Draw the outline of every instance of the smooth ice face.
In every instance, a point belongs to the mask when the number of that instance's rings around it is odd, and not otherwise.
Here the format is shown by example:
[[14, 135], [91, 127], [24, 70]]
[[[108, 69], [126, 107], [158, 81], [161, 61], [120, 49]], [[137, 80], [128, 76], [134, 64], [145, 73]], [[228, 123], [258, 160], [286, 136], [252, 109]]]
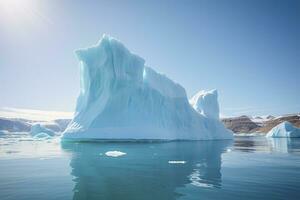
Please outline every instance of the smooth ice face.
[[209, 118], [218, 119], [219, 119], [219, 112], [218, 95], [217, 90], [206, 91], [202, 90], [203, 91], [200, 91], [192, 97], [189, 101], [191, 105], [196, 111], [205, 116]]
[[76, 111], [73, 119], [64, 133], [63, 139], [79, 140], [100, 139], [196, 139], [232, 139], [232, 133], [224, 127], [222, 123], [216, 118], [198, 113], [190, 106], [184, 88], [165, 76], [146, 66], [144, 59], [130, 52], [122, 43], [111, 37], [105, 35], [96, 45], [89, 48], [77, 50], [76, 54], [80, 62], [80, 94], [77, 101]]
[[286, 122], [283, 122], [271, 129], [266, 136], [267, 137], [271, 137], [275, 138], [278, 137], [300, 137], [300, 129], [296, 127], [294, 127], [290, 122], [284, 121]]

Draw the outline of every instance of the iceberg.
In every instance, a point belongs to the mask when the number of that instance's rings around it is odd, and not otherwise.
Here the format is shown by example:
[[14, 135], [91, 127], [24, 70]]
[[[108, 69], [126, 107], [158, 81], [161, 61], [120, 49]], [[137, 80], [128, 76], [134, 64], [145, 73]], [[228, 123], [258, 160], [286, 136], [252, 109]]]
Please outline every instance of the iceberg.
[[266, 137], [278, 138], [279, 137], [285, 137], [289, 138], [296, 137], [300, 137], [300, 128], [298, 128], [294, 126], [289, 122], [287, 121], [285, 121], [281, 123], [274, 127], [267, 133]]
[[47, 128], [46, 128], [40, 124], [36, 123], [38, 124], [33, 124], [31, 128], [30, 133], [32, 136], [40, 138], [43, 137], [53, 136], [56, 134], [53, 131]]
[[[75, 113], [72, 120], [69, 124], [62, 137], [63, 140], [80, 140], [107, 139], [132, 139], [136, 140], [147, 139], [170, 140], [197, 140], [230, 139], [234, 138], [232, 132], [225, 128], [216, 116], [219, 115], [216, 110], [217, 101], [210, 103], [209, 100], [216, 101], [217, 92], [213, 92], [211, 98], [209, 94], [198, 100], [201, 108], [204, 112], [199, 112], [190, 105], [184, 88], [164, 75], [157, 72], [151, 68], [145, 65], [145, 60], [137, 55], [133, 54], [119, 41], [105, 34], [102, 39], [95, 45], [88, 48], [76, 50], [75, 53], [80, 62], [80, 92], [77, 102]], [[211, 106], [214, 108], [206, 108], [206, 106]], [[202, 106], [201, 101], [205, 101]]]

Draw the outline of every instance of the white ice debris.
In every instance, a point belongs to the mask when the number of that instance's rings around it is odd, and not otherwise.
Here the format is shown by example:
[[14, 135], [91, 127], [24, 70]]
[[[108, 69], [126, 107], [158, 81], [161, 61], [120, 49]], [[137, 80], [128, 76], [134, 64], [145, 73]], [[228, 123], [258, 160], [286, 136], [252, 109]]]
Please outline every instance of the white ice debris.
[[186, 162], [187, 161], [175, 160], [171, 160], [167, 162], [170, 164], [185, 164]]
[[118, 157], [126, 155], [126, 153], [125, 152], [117, 151], [108, 151], [104, 154], [107, 156], [112, 157]]

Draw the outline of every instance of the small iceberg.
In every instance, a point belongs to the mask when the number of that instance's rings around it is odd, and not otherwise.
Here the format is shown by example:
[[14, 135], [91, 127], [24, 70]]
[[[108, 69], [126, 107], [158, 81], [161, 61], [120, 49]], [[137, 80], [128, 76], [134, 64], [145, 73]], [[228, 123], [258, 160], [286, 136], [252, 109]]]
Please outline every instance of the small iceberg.
[[266, 136], [267, 137], [272, 138], [285, 137], [289, 138], [300, 137], [300, 128], [298, 128], [292, 125], [290, 122], [284, 121], [270, 130]]
[[104, 154], [107, 156], [112, 157], [118, 157], [126, 155], [126, 153], [125, 152], [117, 151], [108, 151]]
[[42, 138], [55, 136], [55, 133], [51, 130], [47, 128], [46, 128], [40, 124], [35, 124], [31, 126], [30, 134], [36, 138]]
[[169, 164], [185, 164], [186, 162], [187, 161], [183, 161], [177, 160], [179, 161], [175, 160], [168, 161]]

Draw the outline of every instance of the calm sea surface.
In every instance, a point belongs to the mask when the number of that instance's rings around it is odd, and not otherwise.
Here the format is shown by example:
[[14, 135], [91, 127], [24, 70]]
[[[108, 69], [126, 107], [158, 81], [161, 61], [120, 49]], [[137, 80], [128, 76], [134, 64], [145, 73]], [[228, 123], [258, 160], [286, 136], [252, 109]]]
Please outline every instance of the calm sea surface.
[[[235, 199], [239, 200], [246, 199], [300, 199], [300, 139], [267, 139], [263, 137], [236, 137], [234, 141], [192, 141], [170, 142], [131, 142], [61, 143], [59, 138], [44, 140], [34, 140], [26, 134], [18, 133], [14, 135], [0, 135], [0, 200], [13, 199], [64, 199], [73, 199], [134, 200], [154, 200], [185, 199], [191, 200], [208, 199]], [[112, 157], [116, 152], [105, 153], [110, 151], [118, 151], [126, 153], [118, 157]]]

